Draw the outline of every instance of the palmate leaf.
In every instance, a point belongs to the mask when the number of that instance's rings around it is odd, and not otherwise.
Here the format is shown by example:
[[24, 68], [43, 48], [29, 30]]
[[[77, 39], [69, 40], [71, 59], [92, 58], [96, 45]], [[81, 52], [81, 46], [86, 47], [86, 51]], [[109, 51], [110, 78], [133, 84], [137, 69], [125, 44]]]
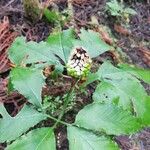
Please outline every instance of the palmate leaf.
[[[150, 116], [147, 114], [150, 114], [150, 100], [144, 88], [141, 84], [139, 80], [133, 75], [136, 75], [137, 77], [137, 72], [132, 72], [129, 68], [129, 71], [128, 71], [124, 69], [120, 69], [113, 66], [109, 63], [105, 62], [100, 68], [97, 73], [97, 75], [102, 82], [98, 86], [93, 96], [93, 99], [96, 101], [100, 101], [102, 97], [105, 102], [109, 102], [110, 99], [114, 99], [118, 97], [119, 98], [118, 105], [123, 107], [124, 109], [133, 110], [133, 107], [137, 117], [141, 120], [144, 125], [146, 125], [150, 124]], [[141, 76], [141, 71], [140, 74]], [[142, 78], [144, 77], [139, 77]]]
[[79, 34], [80, 40], [78, 40], [74, 41], [74, 45], [83, 46], [87, 51], [91, 58], [95, 57], [103, 53], [112, 49], [112, 47], [107, 44], [101, 39], [100, 38], [99, 34], [91, 30], [86, 31], [85, 29], [81, 29], [81, 33]]
[[27, 135], [23, 135], [22, 137], [18, 139], [10, 145], [7, 146], [6, 150], [56, 150], [56, 144], [54, 132], [52, 128], [48, 128], [44, 127], [46, 128], [41, 128], [30, 131]]
[[[44, 114], [40, 113], [32, 108], [26, 105], [25, 105], [19, 113], [14, 117], [9, 116], [6, 112], [5, 110], [5, 113], [3, 113], [0, 112], [3, 117], [4, 118], [0, 119], [0, 143], [2, 143], [6, 141], [8, 142], [14, 140], [21, 135], [27, 131], [27, 130], [46, 118], [46, 116]], [[4, 106], [3, 108], [3, 112], [4, 112]], [[2, 109], [2, 106], [1, 107]]]
[[71, 52], [74, 47], [80, 47], [80, 46], [84, 47], [87, 51], [91, 58], [95, 57], [109, 50], [111, 50], [112, 47], [110, 46], [100, 39], [100, 36], [95, 32], [91, 30], [86, 31], [88, 30], [81, 29], [81, 33], [79, 35], [80, 40], [75, 39], [75, 35], [73, 29], [67, 29], [69, 30], [64, 30], [64, 31], [60, 33], [59, 31], [57, 34], [57, 32], [53, 34], [48, 37], [47, 42], [50, 46], [53, 52], [54, 53], [60, 57], [66, 64], [67, 62]]
[[43, 75], [41, 70], [37, 70], [29, 68], [25, 68], [17, 67], [13, 69], [12, 70], [10, 74], [11, 82], [12, 83], [14, 88], [20, 93], [26, 97], [29, 102], [37, 106], [37, 107], [41, 107], [42, 98], [41, 97], [42, 87], [43, 87], [45, 83], [45, 79]]
[[106, 133], [110, 135], [117, 135], [126, 134], [130, 134], [135, 132], [141, 128], [139, 122], [138, 124], [138, 120], [134, 117], [127, 111], [125, 111], [117, 106], [116, 105], [100, 103], [94, 103], [89, 105], [88, 105], [81, 110], [76, 117], [75, 123], [77, 126], [92, 130], [97, 131], [101, 131]]
[[51, 35], [48, 37], [47, 42], [49, 45], [49, 46], [53, 52], [53, 53], [57, 55], [66, 63], [67, 63], [67, 61], [71, 52], [72, 48], [73, 48], [73, 44], [72, 43], [75, 38], [74, 30], [70, 28], [70, 29], [62, 31], [63, 32], [58, 31], [60, 32], [55, 32]]
[[79, 46], [77, 47], [82, 46], [86, 49], [89, 54], [91, 58], [99, 55], [111, 49], [113, 47], [111, 47], [103, 41], [102, 41], [97, 33], [91, 30], [85, 31], [87, 30], [82, 29], [80, 35], [79, 33], [80, 40], [76, 40], [75, 37], [74, 30], [70, 28], [70, 29], [62, 31], [63, 32], [55, 32], [49, 36], [46, 42], [43, 42], [37, 43], [33, 41], [27, 42], [26, 41], [25, 37], [17, 37], [9, 49], [9, 58], [13, 63], [17, 65], [28, 64], [37, 64], [43, 62], [46, 64], [44, 65], [50, 64], [58, 66], [60, 66], [59, 60], [55, 55], [59, 56], [65, 63], [66, 64], [73, 48], [74, 47]]
[[104, 136], [100, 136], [96, 135], [93, 133], [86, 130], [81, 129], [76, 127], [70, 126], [67, 127], [67, 132], [69, 143], [69, 150], [119, 150], [119, 149], [116, 143], [111, 140], [111, 139]]
[[9, 49], [9, 58], [11, 61], [12, 62], [17, 65], [23, 64], [27, 64], [41, 62], [48, 62], [50, 64], [57, 64], [56, 58], [55, 57], [51, 50], [50, 46], [45, 42], [44, 42], [37, 43], [32, 41], [28, 42], [27, 43], [25, 37], [17, 37], [10, 48]]

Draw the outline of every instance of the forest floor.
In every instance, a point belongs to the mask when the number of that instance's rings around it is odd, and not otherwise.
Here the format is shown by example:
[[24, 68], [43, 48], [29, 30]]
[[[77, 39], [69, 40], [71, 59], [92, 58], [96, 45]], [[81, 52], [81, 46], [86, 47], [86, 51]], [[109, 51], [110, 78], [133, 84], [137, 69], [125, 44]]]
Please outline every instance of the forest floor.
[[[105, 26], [110, 29], [113, 35], [117, 40], [117, 45], [122, 49], [123, 53], [126, 58], [124, 61], [131, 64], [144, 68], [150, 68], [150, 44], [147, 43], [150, 41], [150, 2], [145, 0], [141, 2], [136, 0], [125, 0], [126, 5], [132, 7], [137, 13], [136, 15], [132, 16], [129, 23], [129, 27], [126, 29], [116, 23], [115, 18], [107, 15], [105, 11], [106, 0], [74, 0], [73, 4], [75, 27], [78, 30], [83, 27], [84, 28], [89, 28], [89, 24], [93, 16], [97, 18], [99, 24]], [[0, 38], [0, 44], [4, 44], [6, 50], [10, 45], [16, 36], [21, 35], [25, 36], [29, 40], [37, 41], [38, 42], [46, 39], [50, 34], [54, 26], [48, 22], [43, 19], [33, 24], [31, 21], [24, 17], [24, 12], [23, 7], [20, 0], [0, 0]], [[6, 106], [13, 116], [17, 113], [22, 104], [18, 103], [23, 100], [23, 97], [17, 93], [14, 93], [10, 95], [6, 95], [6, 85], [9, 72], [10, 68], [9, 65], [9, 61], [7, 57], [7, 52], [2, 51], [2, 45], [0, 45], [0, 101], [2, 99]], [[116, 137], [116, 141], [120, 146], [121, 150], [150, 150], [150, 129], [148, 127], [142, 131], [134, 135], [130, 136], [120, 136]], [[68, 150], [68, 143], [66, 137], [66, 128], [61, 126], [57, 129], [56, 133], [60, 138], [60, 143], [58, 146], [59, 150]], [[97, 64], [105, 59], [114, 59], [111, 53], [106, 53], [96, 59]], [[56, 3], [61, 11], [67, 8], [67, 0], [57, 0]], [[64, 117], [70, 120], [74, 120], [75, 113], [77, 113], [75, 109], [74, 111], [70, 112]], [[5, 37], [1, 38], [4, 28], [7, 33], [5, 39], [5, 45], [4, 42], [4, 38]], [[78, 106], [81, 108], [89, 102], [83, 100], [82, 105]], [[150, 86], [145, 85], [147, 92], [150, 93]], [[2, 29], [2, 22], [6, 22], [5, 27], [4, 25]], [[1, 145], [5, 147], [5, 143]], [[90, 93], [88, 99], [92, 96], [90, 95]], [[47, 121], [47, 127], [49, 124]], [[93, 90], [92, 88], [88, 91]], [[0, 150], [3, 149], [1, 146]], [[82, 99], [87, 99], [86, 97]]]

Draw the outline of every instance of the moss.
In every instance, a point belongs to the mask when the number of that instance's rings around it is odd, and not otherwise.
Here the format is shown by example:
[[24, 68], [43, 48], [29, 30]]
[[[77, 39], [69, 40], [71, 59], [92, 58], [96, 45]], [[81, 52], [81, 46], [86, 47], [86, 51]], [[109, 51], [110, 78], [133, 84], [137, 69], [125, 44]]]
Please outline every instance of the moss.
[[43, 11], [42, 6], [39, 1], [40, 0], [23, 0], [23, 5], [25, 13], [25, 16], [31, 20], [32, 22], [36, 22], [42, 17], [42, 13]]

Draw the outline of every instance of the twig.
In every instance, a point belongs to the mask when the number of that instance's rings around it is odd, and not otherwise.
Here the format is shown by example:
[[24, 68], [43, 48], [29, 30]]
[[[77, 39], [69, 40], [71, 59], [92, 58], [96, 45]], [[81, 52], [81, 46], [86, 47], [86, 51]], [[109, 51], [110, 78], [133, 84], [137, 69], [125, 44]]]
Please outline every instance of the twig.
[[0, 14], [1, 15], [6, 16], [6, 15], [11, 13], [12, 12], [24, 12], [22, 9], [9, 7], [0, 7], [0, 11], [1, 9]]
[[71, 17], [71, 21], [74, 27], [75, 25], [74, 13], [74, 9], [72, 3], [73, 0], [69, 0], [67, 1], [68, 5], [68, 8], [69, 14]]
[[7, 7], [12, 4], [15, 0], [11, 0], [9, 3], [4, 6], [5, 7]]

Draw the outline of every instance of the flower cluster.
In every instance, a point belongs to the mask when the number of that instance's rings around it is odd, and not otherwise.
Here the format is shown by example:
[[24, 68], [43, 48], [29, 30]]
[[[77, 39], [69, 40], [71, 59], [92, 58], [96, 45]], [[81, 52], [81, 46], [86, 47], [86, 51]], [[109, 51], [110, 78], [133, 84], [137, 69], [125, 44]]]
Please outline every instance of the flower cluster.
[[70, 56], [69, 60], [67, 64], [67, 70], [68, 74], [74, 77], [86, 77], [90, 70], [92, 61], [85, 49], [82, 47], [78, 47], [74, 48], [71, 55]]

